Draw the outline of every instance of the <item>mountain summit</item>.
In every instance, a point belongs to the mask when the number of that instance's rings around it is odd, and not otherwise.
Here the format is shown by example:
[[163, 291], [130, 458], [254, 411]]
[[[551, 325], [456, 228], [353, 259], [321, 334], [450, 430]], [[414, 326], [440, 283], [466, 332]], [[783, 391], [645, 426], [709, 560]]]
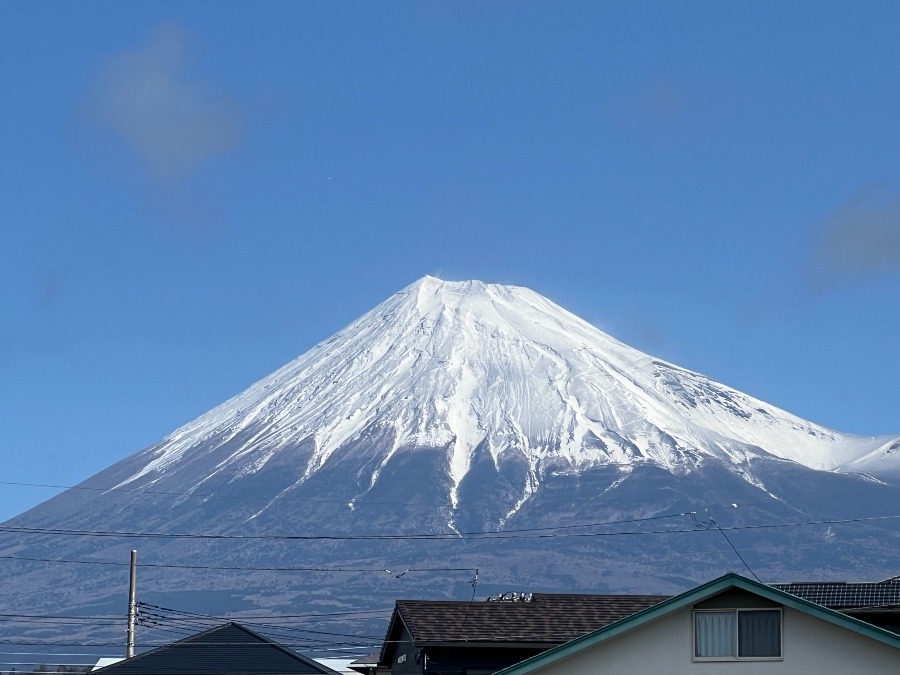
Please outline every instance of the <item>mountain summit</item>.
[[890, 438], [854, 437], [813, 424], [714, 381], [628, 347], [533, 291], [521, 287], [487, 284], [478, 281], [448, 282], [427, 275], [393, 296], [321, 344], [147, 450], [136, 470], [115, 485], [120, 488], [142, 479], [156, 480], [200, 464], [203, 453], [217, 458], [188, 488], [201, 491], [209, 479], [232, 481], [264, 471], [269, 464], [290, 468], [294, 481], [282, 487], [282, 497], [332, 462], [346, 461], [346, 449], [365, 440], [367, 449], [355, 475], [358, 491], [350, 500], [351, 506], [373, 488], [397, 454], [424, 448], [443, 450], [450, 509], [460, 508], [460, 489], [475, 464], [487, 459], [500, 474], [504, 465], [518, 467], [506, 513], [498, 514], [494, 526], [502, 526], [537, 490], [548, 471], [576, 473], [600, 466], [614, 466], [626, 471], [642, 463], [658, 466], [673, 474], [692, 473], [711, 460], [730, 466], [747, 481], [759, 485], [750, 465], [755, 457], [772, 456], [818, 470], [840, 470], [892, 443]]

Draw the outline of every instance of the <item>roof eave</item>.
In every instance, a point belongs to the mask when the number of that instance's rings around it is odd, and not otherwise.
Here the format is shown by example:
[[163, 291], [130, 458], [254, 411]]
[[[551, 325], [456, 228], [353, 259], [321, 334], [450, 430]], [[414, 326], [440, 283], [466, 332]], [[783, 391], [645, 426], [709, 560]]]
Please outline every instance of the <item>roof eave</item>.
[[470, 647], [474, 648], [493, 647], [497, 647], [517, 649], [537, 648], [546, 649], [562, 644], [562, 640], [546, 641], [533, 641], [525, 642], [503, 641], [489, 641], [470, 640], [466, 641], [443, 641], [415, 642], [413, 646], [422, 648], [439, 647], [444, 647], [463, 648]]

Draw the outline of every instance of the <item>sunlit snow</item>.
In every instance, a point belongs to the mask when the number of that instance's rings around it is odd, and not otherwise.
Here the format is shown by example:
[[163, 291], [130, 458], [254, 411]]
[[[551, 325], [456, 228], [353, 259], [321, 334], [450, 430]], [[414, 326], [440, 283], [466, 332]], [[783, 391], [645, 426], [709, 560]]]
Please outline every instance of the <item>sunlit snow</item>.
[[231, 467], [244, 476], [260, 470], [269, 460], [309, 439], [315, 446], [299, 482], [321, 469], [347, 443], [365, 438], [393, 439], [372, 444], [368, 485], [373, 487], [392, 456], [402, 448], [437, 448], [445, 451], [453, 508], [458, 506], [460, 485], [469, 471], [476, 448], [483, 445], [496, 463], [503, 453], [521, 453], [531, 470], [511, 515], [538, 489], [546, 460], [566, 461], [574, 472], [603, 464], [627, 467], [648, 462], [674, 473], [691, 471], [711, 456], [744, 466], [752, 456], [769, 454], [819, 470], [862, 470], [871, 463], [897, 465], [888, 438], [853, 437], [814, 424], [697, 374], [630, 348], [534, 292], [521, 287], [445, 281], [426, 276], [390, 298], [341, 331], [235, 397], [170, 435], [154, 449], [151, 461], [121, 485], [145, 475], [167, 472], [195, 452], [208, 452], [232, 440], [235, 450], [217, 462], [216, 472]]

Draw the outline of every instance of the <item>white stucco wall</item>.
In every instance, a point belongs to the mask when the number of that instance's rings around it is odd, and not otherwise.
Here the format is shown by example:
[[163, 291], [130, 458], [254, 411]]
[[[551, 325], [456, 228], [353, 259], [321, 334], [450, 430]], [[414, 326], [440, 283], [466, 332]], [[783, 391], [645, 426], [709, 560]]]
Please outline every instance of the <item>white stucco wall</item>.
[[881, 675], [900, 672], [900, 650], [789, 608], [783, 608], [783, 661], [765, 661], [693, 662], [692, 657], [692, 617], [690, 609], [679, 610], [671, 615], [589, 648], [574, 656], [561, 660], [538, 671], [542, 675], [652, 674], [657, 675], [756, 675], [772, 673], [789, 673], [795, 675]]

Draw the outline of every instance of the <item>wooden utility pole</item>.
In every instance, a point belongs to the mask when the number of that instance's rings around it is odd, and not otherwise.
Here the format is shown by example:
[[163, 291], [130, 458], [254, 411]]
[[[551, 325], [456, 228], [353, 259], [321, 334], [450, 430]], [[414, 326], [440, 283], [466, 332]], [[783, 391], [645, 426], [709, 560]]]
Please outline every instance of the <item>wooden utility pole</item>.
[[132, 550], [130, 561], [130, 578], [129, 593], [128, 616], [126, 654], [126, 658], [130, 658], [134, 656], [135, 640], [135, 629], [137, 608], [136, 597], [137, 555], [137, 550]]

